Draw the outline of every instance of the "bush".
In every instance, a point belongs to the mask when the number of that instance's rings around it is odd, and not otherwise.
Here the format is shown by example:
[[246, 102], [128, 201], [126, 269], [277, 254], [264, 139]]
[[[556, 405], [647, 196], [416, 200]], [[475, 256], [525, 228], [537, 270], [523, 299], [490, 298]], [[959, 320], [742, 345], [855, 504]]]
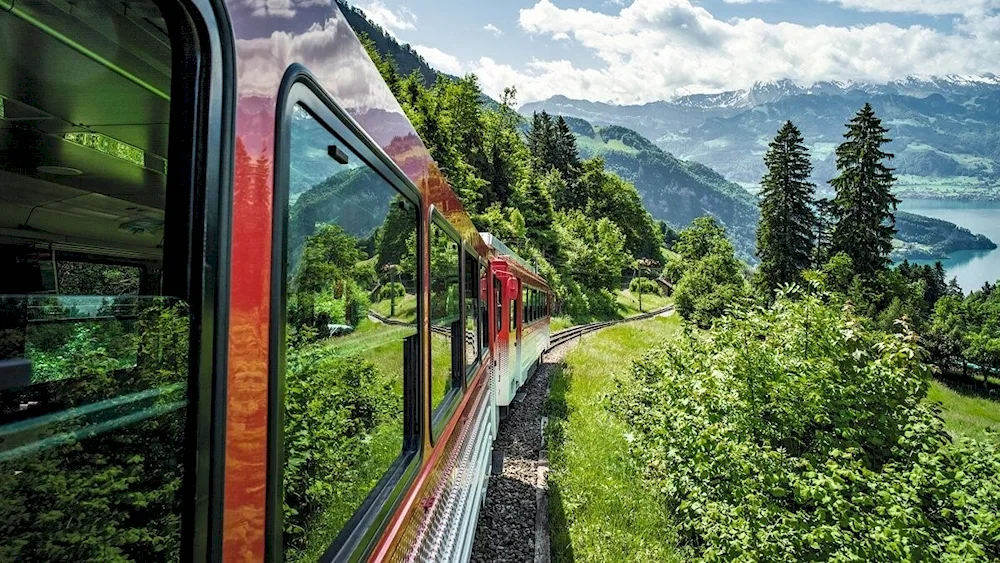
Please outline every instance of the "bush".
[[400, 282], [390, 282], [381, 287], [378, 298], [379, 301], [393, 299], [399, 299], [405, 296], [405, 287]]
[[321, 344], [289, 350], [285, 405], [284, 538], [286, 558], [297, 559], [304, 557], [304, 551], [319, 544], [326, 547], [334, 537], [313, 537], [317, 534], [335, 534], [347, 520], [399, 452], [398, 448], [385, 448], [378, 436], [387, 436], [397, 442], [402, 435], [400, 394], [394, 391], [391, 381], [380, 374], [372, 362], [360, 357], [340, 357], [330, 345]]
[[632, 279], [629, 285], [629, 290], [633, 293], [655, 294], [660, 295], [660, 287], [658, 283], [651, 279], [643, 277], [637, 277]]
[[631, 454], [650, 482], [649, 490], [658, 491], [676, 526], [687, 560], [807, 561], [892, 560], [964, 561], [1000, 558], [1000, 449], [994, 444], [950, 440], [934, 408], [925, 402], [930, 376], [917, 336], [903, 324], [897, 335], [871, 331], [849, 310], [824, 305], [817, 296], [779, 295], [771, 308], [739, 311], [702, 336], [693, 334], [663, 346], [633, 366], [634, 379], [624, 382], [612, 406], [630, 428]]

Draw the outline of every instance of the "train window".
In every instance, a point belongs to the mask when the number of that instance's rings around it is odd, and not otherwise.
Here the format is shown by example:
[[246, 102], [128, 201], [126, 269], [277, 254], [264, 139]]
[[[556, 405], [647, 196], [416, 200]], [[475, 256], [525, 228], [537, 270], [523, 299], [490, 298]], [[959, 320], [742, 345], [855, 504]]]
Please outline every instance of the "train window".
[[498, 336], [502, 331], [504, 320], [502, 314], [503, 293], [502, 288], [502, 282], [499, 276], [494, 276], [494, 295], [496, 331]]
[[[478, 302], [478, 317], [480, 358], [484, 358], [487, 352], [489, 344], [488, 299], [480, 299]], [[487, 271], [485, 263], [480, 262], [478, 268], [479, 273], [478, 282], [481, 286], [486, 286], [485, 291], [488, 291]], [[480, 296], [485, 296], [484, 289], [480, 289]]]
[[286, 561], [316, 560], [324, 553], [404, 450], [404, 341], [417, 333], [418, 212], [416, 206], [301, 105], [296, 105], [288, 118], [288, 199], [285, 250], [285, 295], [281, 305], [286, 324], [284, 370], [283, 499], [283, 550]]
[[[189, 506], [182, 498], [185, 464], [191, 444], [187, 442], [190, 312], [180, 293], [187, 291], [181, 282], [142, 284], [138, 261], [160, 268], [165, 260], [183, 268], [186, 254], [188, 186], [167, 176], [166, 160], [171, 139], [170, 100], [174, 55], [164, 16], [151, 0], [135, 0], [126, 11], [116, 3], [94, 2], [72, 5], [41, 0], [0, 9], [0, 304], [0, 536], [0, 559], [11, 561], [175, 561], [182, 558], [181, 521]], [[175, 295], [159, 295], [160, 287], [168, 287]]]
[[465, 320], [464, 348], [467, 371], [471, 374], [479, 363], [480, 353], [479, 320], [480, 316], [479, 291], [479, 262], [477, 257], [471, 253], [465, 252], [464, 308]]
[[453, 338], [461, 338], [462, 327], [460, 317], [459, 261], [460, 253], [458, 241], [436, 223], [432, 223], [430, 231], [431, 252], [430, 309], [431, 331], [431, 407], [436, 410], [454, 385], [455, 376], [453, 350]]
[[509, 309], [510, 313], [510, 331], [513, 336], [516, 332], [517, 328], [517, 317], [519, 310], [519, 306], [518, 300], [511, 300]]

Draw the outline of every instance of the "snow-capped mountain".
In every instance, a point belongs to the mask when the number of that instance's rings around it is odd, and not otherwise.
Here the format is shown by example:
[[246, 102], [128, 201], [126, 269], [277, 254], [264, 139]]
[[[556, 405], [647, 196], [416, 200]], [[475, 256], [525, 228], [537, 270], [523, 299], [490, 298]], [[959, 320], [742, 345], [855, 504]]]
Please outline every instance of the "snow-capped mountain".
[[890, 150], [898, 157], [893, 161], [902, 187], [923, 195], [1000, 198], [1000, 75], [911, 76], [885, 83], [830, 81], [804, 85], [788, 79], [756, 83], [745, 89], [718, 93], [686, 95], [670, 100], [630, 106], [619, 106], [559, 97], [521, 107], [523, 113], [546, 110], [550, 113], [581, 117], [597, 125], [619, 125], [636, 130], [679, 158], [701, 162], [724, 174], [729, 179], [749, 185], [758, 182], [763, 172], [762, 156], [768, 142], [785, 120], [791, 120], [800, 128], [813, 153], [814, 180], [822, 189], [835, 171], [832, 149], [843, 139], [844, 125], [864, 103], [871, 103], [894, 139]]

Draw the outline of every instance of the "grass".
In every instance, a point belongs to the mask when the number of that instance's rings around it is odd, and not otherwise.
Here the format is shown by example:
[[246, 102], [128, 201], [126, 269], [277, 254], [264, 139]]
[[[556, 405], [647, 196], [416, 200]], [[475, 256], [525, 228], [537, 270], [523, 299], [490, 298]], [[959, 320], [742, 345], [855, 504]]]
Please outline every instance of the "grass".
[[630, 460], [625, 435], [627, 428], [606, 409], [605, 399], [614, 386], [615, 377], [628, 377], [630, 364], [656, 344], [679, 330], [680, 324], [676, 317], [657, 318], [608, 328], [594, 336], [584, 337], [588, 344], [576, 348], [569, 354], [563, 367], [554, 374], [548, 407], [550, 420], [547, 429], [550, 459], [550, 522], [553, 561], [679, 561], [673, 550], [674, 543], [668, 518], [653, 495], [643, 486], [637, 469]]
[[627, 318], [658, 309], [669, 305], [673, 302], [672, 298], [653, 294], [642, 294], [642, 309], [640, 312], [639, 303], [639, 294], [634, 294], [629, 290], [623, 290], [617, 294], [617, 303], [619, 311], [623, 318]]
[[408, 293], [402, 297], [395, 300], [395, 315], [390, 315], [392, 308], [391, 300], [387, 299], [372, 304], [370, 308], [373, 311], [385, 317], [406, 322], [416, 322], [416, 312], [417, 306], [416, 295]]
[[940, 403], [942, 409], [941, 415], [949, 432], [956, 437], [969, 437], [974, 439], [1000, 441], [1000, 434], [989, 435], [986, 431], [987, 427], [1000, 431], [1000, 405], [997, 401], [961, 392], [959, 387], [935, 380], [931, 385], [927, 399], [929, 401]]

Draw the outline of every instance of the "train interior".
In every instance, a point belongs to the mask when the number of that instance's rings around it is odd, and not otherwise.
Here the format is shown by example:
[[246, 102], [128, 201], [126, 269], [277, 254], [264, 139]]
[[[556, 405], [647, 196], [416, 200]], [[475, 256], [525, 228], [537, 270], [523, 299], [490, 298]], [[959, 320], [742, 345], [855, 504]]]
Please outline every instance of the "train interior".
[[[0, 496], [10, 501], [0, 508], [1, 557], [16, 560], [81, 560], [95, 555], [84, 546], [95, 539], [91, 524], [100, 520], [108, 523], [105, 551], [98, 558], [160, 559], [158, 554], [180, 554], [180, 486], [186, 398], [189, 315], [183, 301], [161, 295], [166, 200], [172, 44], [160, 9], [150, 0], [20, 0], [0, 3], [0, 272]], [[100, 486], [113, 474], [120, 484], [116, 489]], [[118, 540], [127, 528], [140, 533], [123, 542]], [[146, 499], [142, 509], [135, 508], [136, 494]], [[58, 495], [52, 483], [65, 483]]]

